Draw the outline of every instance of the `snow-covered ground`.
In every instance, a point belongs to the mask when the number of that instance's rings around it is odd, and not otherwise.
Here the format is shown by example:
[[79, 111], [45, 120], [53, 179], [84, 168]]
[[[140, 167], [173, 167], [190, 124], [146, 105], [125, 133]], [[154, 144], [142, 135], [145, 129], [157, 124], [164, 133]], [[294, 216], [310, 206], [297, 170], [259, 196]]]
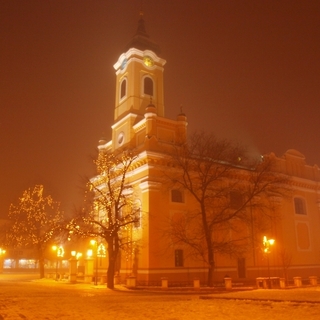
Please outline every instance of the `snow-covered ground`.
[[118, 286], [116, 290], [108, 290], [104, 284], [96, 286], [89, 284], [70, 284], [66, 282], [57, 282], [51, 279], [36, 279], [37, 275], [31, 276], [24, 276], [0, 275], [0, 319], [35, 319], [39, 320], [68, 319], [92, 319], [97, 320], [108, 319], [127, 320], [125, 319], [198, 320], [218, 319], [227, 320], [258, 320], [262, 319], [285, 320], [305, 319], [312, 320], [320, 320], [320, 287], [313, 287], [283, 290], [258, 290], [238, 292], [230, 292], [206, 294], [199, 292], [190, 294], [185, 292], [153, 290], [129, 290], [122, 286]]

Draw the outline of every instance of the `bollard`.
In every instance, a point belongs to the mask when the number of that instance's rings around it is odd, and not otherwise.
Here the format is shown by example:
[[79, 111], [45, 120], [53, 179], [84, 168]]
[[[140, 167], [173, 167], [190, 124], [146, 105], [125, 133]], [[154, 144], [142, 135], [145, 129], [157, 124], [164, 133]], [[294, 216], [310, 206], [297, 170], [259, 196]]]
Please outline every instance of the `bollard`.
[[301, 277], [295, 277], [293, 278], [294, 280], [294, 285], [297, 287], [301, 287], [302, 286]]
[[199, 290], [200, 288], [200, 279], [196, 278], [193, 280], [193, 285], [195, 290]]
[[224, 278], [225, 286], [226, 290], [232, 290], [232, 279], [230, 278]]
[[136, 277], [132, 276], [129, 276], [126, 280], [127, 287], [133, 288], [136, 287]]
[[287, 286], [286, 285], [285, 278], [280, 278], [280, 288], [283, 289]]
[[310, 285], [315, 286], [317, 286], [317, 276], [311, 276], [309, 277]]
[[162, 289], [168, 289], [168, 278], [164, 277], [162, 278], [161, 279], [161, 285]]

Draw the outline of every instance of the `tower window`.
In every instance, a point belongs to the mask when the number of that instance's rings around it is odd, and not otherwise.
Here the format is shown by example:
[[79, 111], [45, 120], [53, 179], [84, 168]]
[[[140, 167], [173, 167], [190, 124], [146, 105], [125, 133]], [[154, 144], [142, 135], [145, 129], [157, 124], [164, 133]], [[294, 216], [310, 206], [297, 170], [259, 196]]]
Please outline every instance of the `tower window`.
[[149, 77], [145, 77], [144, 80], [144, 94], [148, 95], [153, 96], [153, 80]]
[[127, 80], [125, 79], [123, 79], [121, 83], [120, 90], [120, 99], [121, 99], [126, 96], [127, 84]]
[[295, 213], [298, 214], [305, 215], [307, 214], [306, 209], [306, 205], [305, 200], [301, 198], [295, 197], [294, 199]]
[[175, 250], [175, 267], [183, 267], [184, 263], [183, 258], [183, 250], [179, 249]]

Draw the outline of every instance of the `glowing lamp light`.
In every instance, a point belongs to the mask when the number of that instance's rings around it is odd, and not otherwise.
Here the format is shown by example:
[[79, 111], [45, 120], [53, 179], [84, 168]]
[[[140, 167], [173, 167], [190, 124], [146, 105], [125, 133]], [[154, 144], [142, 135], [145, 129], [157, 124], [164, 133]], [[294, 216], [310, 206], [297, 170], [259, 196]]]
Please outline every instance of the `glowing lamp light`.
[[97, 249], [97, 253], [98, 257], [106, 257], [106, 250], [105, 246], [101, 243], [98, 247]]
[[274, 239], [270, 239], [268, 240], [270, 245], [273, 245], [275, 241]]
[[77, 258], [75, 259], [79, 259], [79, 257], [81, 257], [82, 255], [83, 254], [74, 250], [72, 251], [71, 252], [71, 256]]
[[274, 239], [267, 239], [267, 238], [265, 235], [263, 238], [264, 251], [265, 253], [269, 253], [270, 251], [270, 246], [274, 245], [275, 241]]
[[87, 257], [92, 257], [93, 255], [93, 250], [92, 249], [88, 249], [87, 252]]
[[52, 250], [57, 252], [57, 257], [63, 257], [64, 255], [64, 250], [62, 246], [59, 246], [59, 247], [55, 245], [53, 247], [52, 245]]

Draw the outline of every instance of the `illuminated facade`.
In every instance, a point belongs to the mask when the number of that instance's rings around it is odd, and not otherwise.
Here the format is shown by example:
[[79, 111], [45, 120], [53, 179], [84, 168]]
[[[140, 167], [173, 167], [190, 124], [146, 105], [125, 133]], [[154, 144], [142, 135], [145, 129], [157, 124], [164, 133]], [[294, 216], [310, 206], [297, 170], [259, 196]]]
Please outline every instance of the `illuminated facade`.
[[[137, 33], [127, 47], [126, 52], [122, 53], [114, 66], [116, 73], [116, 86], [114, 120], [112, 127], [112, 137], [110, 141], [101, 140], [98, 147], [100, 151], [112, 152], [120, 148], [134, 150], [138, 155], [134, 168], [128, 177], [141, 206], [141, 222], [129, 230], [136, 245], [131, 252], [122, 252], [119, 272], [123, 278], [134, 273], [139, 284], [151, 284], [159, 282], [162, 277], [168, 277], [169, 281], [191, 282], [196, 276], [205, 283], [207, 268], [203, 262], [193, 260], [186, 255], [187, 248], [172, 245], [163, 235], [169, 218], [176, 213], [182, 212], [194, 206], [192, 199], [176, 190], [171, 190], [163, 181], [170, 152], [175, 144], [185, 140], [187, 135], [187, 118], [181, 111], [175, 120], [165, 118], [163, 79], [165, 60], [159, 57], [160, 51], [158, 46], [150, 40], [145, 30], [144, 22], [141, 16]], [[320, 276], [320, 173], [319, 168], [306, 165], [304, 156], [295, 150], [288, 150], [283, 157], [278, 158], [271, 154], [277, 163], [277, 171], [291, 176], [292, 193], [289, 197], [277, 199], [280, 219], [275, 221], [266, 236], [274, 238], [275, 242], [266, 259], [263, 249], [263, 234], [256, 235], [262, 242], [241, 258], [215, 255], [216, 270], [215, 281], [221, 281], [226, 274], [235, 279], [250, 279], [267, 274], [266, 267], [269, 262], [272, 276], [283, 277], [285, 272], [289, 278], [295, 276]]]

